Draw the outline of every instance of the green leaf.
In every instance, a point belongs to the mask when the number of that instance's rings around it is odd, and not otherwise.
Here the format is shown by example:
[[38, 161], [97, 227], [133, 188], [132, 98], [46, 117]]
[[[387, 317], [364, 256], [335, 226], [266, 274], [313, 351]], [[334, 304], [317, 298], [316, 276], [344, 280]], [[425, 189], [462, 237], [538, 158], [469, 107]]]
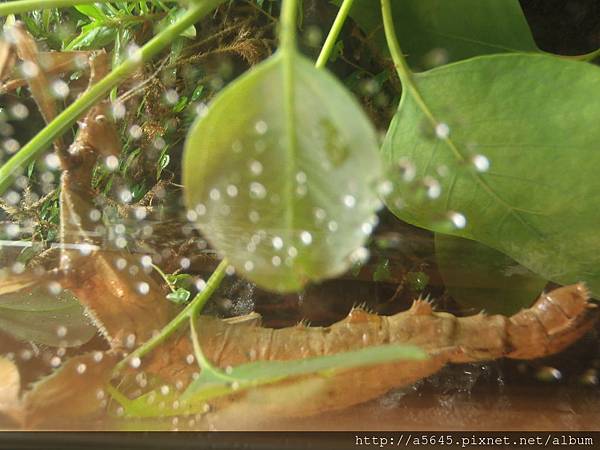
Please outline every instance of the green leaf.
[[172, 292], [168, 294], [167, 294], [166, 298], [171, 301], [177, 304], [184, 304], [189, 300], [191, 293], [187, 290], [183, 288], [177, 288]]
[[96, 328], [90, 324], [85, 314], [84, 309], [73, 295], [67, 291], [63, 291], [58, 295], [52, 295], [46, 287], [39, 286], [27, 291], [23, 290], [0, 296], [0, 330], [4, 331], [18, 339], [37, 342], [44, 345], [65, 347], [78, 346], [90, 340], [97, 332]]
[[436, 252], [436, 260], [447, 290], [466, 312], [476, 312], [483, 310], [490, 314], [501, 314], [509, 316], [531, 305], [546, 285], [546, 280], [536, 275], [507, 256], [489, 247], [474, 241], [449, 235], [436, 234], [435, 240]]
[[91, 4], [93, 5], [76, 5], [73, 7], [83, 14], [90, 18], [94, 20], [101, 21], [107, 19], [106, 14], [98, 6]]
[[599, 193], [600, 141], [600, 67], [543, 55], [512, 54], [485, 56], [446, 66], [409, 77], [399, 108], [386, 137], [383, 152], [396, 191], [386, 200], [389, 207], [399, 218], [418, 226], [475, 240], [503, 252], [542, 277], [563, 284], [586, 281], [595, 295], [600, 295], [600, 238], [596, 229], [600, 220]]
[[[317, 374], [325, 377], [334, 375], [337, 371], [364, 366], [382, 364], [405, 360], [424, 360], [429, 357], [425, 352], [413, 346], [397, 345], [383, 345], [331, 355], [309, 358], [302, 360], [276, 361], [259, 361], [234, 367], [227, 371], [227, 380], [221, 378], [210, 370], [202, 370], [199, 377], [190, 384], [183, 394], [175, 392], [164, 395], [155, 390], [130, 401], [117, 393], [116, 398], [124, 407], [127, 415], [131, 417], [146, 417], [187, 414], [202, 412], [206, 401], [218, 397], [233, 394], [242, 390], [275, 383], [282, 380], [309, 374]], [[160, 398], [161, 406], [153, 406], [153, 401], [148, 400], [154, 397]], [[177, 408], [169, 407], [177, 399]]]
[[[518, 0], [483, 1], [479, 0], [395, 0], [393, 4], [393, 17], [399, 39], [406, 53], [409, 64], [416, 69], [423, 69], [484, 54], [524, 51], [538, 51]], [[387, 54], [387, 46], [383, 30], [381, 11], [378, 2], [371, 0], [355, 0], [350, 15], [354, 20], [381, 51]], [[335, 4], [340, 5], [342, 0], [332, 0]]]
[[80, 35], [74, 39], [66, 46], [65, 50], [69, 51], [71, 50], [95, 48], [100, 48], [106, 45], [112, 44], [116, 38], [117, 32], [115, 29], [102, 25], [98, 22], [93, 22], [83, 27], [82, 28]]
[[314, 68], [309, 60], [293, 52], [280, 52], [248, 72], [222, 92], [189, 132], [185, 148], [183, 177], [188, 208], [197, 212], [199, 227], [214, 247], [228, 259], [240, 273], [264, 288], [284, 292], [300, 290], [309, 280], [320, 280], [343, 273], [351, 266], [365, 241], [376, 218], [374, 214], [381, 205], [377, 192], [382, 172], [375, 131], [356, 101], [329, 73]]

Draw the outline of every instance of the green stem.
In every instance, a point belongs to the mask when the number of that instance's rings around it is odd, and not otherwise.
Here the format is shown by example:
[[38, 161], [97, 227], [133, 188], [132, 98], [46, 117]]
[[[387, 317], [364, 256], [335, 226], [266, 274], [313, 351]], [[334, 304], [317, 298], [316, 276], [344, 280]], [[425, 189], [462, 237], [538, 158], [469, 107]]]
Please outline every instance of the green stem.
[[[5, 16], [11, 14], [15, 14], [44, 9], [69, 7], [77, 5], [115, 2], [115, 0], [18, 0], [0, 4], [0, 16]], [[126, 0], [129, 2], [133, 2], [137, 0]]]
[[194, 297], [194, 299], [170, 322], [163, 328], [159, 334], [150, 339], [129, 355], [118, 363], [115, 367], [115, 373], [121, 370], [134, 358], [140, 358], [147, 354], [163, 342], [177, 330], [184, 323], [191, 318], [196, 317], [221, 283], [226, 273], [226, 269], [229, 264], [227, 260], [223, 259], [209, 279], [204, 289]]
[[401, 81], [404, 87], [411, 84], [412, 73], [401, 49], [397, 39], [393, 17], [389, 0], [381, 0], [381, 4], [385, 36], [391, 56]]
[[320, 53], [317, 60], [315, 67], [320, 68], [324, 67], [329, 59], [334, 48], [339, 35], [350, 11], [354, 0], [344, 0], [340, 8]]
[[113, 70], [104, 78], [89, 89], [77, 100], [68, 107], [33, 138], [15, 155], [0, 167], [0, 195], [2, 195], [13, 182], [14, 175], [18, 168], [23, 167], [35, 158], [44, 150], [58, 137], [64, 133], [90, 108], [104, 97], [116, 86], [130, 75], [143, 63], [151, 59], [169, 45], [184, 31], [213, 10], [226, 0], [200, 0], [193, 3], [185, 14], [181, 18], [154, 37], [140, 49], [138, 53], [127, 59]]
[[280, 46], [284, 51], [295, 49], [296, 45], [296, 41], [295, 37], [296, 35], [298, 0], [284, 0], [281, 13], [281, 17], [279, 34]]

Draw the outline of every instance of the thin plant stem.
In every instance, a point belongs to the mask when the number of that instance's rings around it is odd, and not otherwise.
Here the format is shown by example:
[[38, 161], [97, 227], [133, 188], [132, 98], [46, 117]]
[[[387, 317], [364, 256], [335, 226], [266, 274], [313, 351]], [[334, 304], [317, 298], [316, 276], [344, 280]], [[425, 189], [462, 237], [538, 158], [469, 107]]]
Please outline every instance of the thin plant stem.
[[68, 107], [35, 136], [15, 155], [0, 167], [0, 196], [4, 193], [12, 183], [16, 172], [19, 168], [23, 167], [35, 158], [43, 151], [50, 146], [55, 139], [64, 133], [90, 108], [108, 94], [111, 90], [135, 71], [140, 65], [154, 57], [169, 45], [184, 31], [217, 7], [226, 0], [204, 0], [194, 2], [186, 12], [174, 23], [162, 31], [113, 70], [104, 78], [89, 89], [77, 100]]
[[344, 0], [339, 9], [338, 13], [330, 30], [316, 62], [315, 67], [320, 68], [324, 67], [331, 56], [332, 53], [339, 35], [350, 11], [354, 0]]
[[411, 84], [412, 72], [409, 67], [396, 37], [396, 32], [389, 0], [381, 0], [381, 4], [383, 20], [385, 35], [388, 47], [397, 72], [404, 87]]
[[296, 48], [296, 32], [298, 8], [298, 0], [284, 0], [281, 13], [280, 28], [279, 34], [280, 46], [283, 51], [287, 51]]
[[211, 297], [214, 292], [220, 285], [226, 273], [226, 269], [229, 264], [227, 260], [223, 259], [210, 277], [204, 289], [194, 297], [188, 305], [156, 335], [142, 345], [118, 363], [115, 367], [115, 372], [122, 370], [126, 365], [130, 361], [134, 358], [141, 358], [147, 354], [163, 342], [175, 332], [183, 324], [191, 318], [196, 317]]
[[[108, 3], [115, 2], [115, 0], [18, 0], [0, 4], [0, 16], [5, 16], [11, 14], [15, 14], [44, 9], [69, 7], [79, 5], [98, 3]], [[127, 2], [132, 3], [137, 0], [126, 0]]]

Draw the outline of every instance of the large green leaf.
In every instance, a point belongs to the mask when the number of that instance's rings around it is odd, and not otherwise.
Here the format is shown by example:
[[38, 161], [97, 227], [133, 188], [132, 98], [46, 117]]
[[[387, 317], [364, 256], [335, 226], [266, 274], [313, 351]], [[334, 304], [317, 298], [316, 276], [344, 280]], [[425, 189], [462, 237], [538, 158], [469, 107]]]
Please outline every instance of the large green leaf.
[[[587, 282], [595, 295], [600, 295], [600, 209], [598, 193], [600, 189], [600, 67], [543, 55], [511, 54], [479, 57], [409, 77], [399, 108], [387, 135], [383, 150], [396, 190], [387, 203], [398, 217], [415, 225], [476, 240], [503, 252], [534, 272], [559, 283]], [[426, 186], [431, 198], [421, 194]]]
[[516, 262], [506, 255], [475, 241], [445, 234], [435, 233], [436, 260], [447, 290], [466, 312], [476, 312], [483, 310], [491, 314], [501, 314], [509, 316], [531, 305], [540, 294], [547, 282], [544, 278], [538, 276]]
[[188, 135], [184, 158], [184, 181], [188, 208], [195, 212], [200, 229], [212, 244], [244, 275], [264, 288], [280, 291], [296, 291], [310, 280], [320, 280], [347, 271], [370, 232], [376, 211], [381, 204], [377, 194], [377, 186], [382, 178], [382, 168], [375, 131], [353, 97], [326, 71], [315, 69], [309, 61], [295, 52], [278, 53], [231, 84], [213, 103], [204, 117], [200, 118]]
[[[161, 399], [172, 401], [165, 402], [167, 406], [178, 399], [177, 408], [172, 409], [164, 405], [158, 408], [150, 406], [148, 399], [157, 396], [157, 391], [152, 391], [130, 401], [117, 393], [116, 397], [125, 409], [128, 416], [137, 417], [149, 417], [201, 412], [206, 401], [222, 396], [230, 395], [243, 390], [276, 383], [289, 378], [298, 382], [296, 377], [309, 374], [324, 376], [332, 376], [340, 371], [352, 368], [403, 361], [419, 361], [428, 359], [427, 353], [417, 347], [406, 345], [382, 345], [328, 355], [308, 358], [301, 360], [273, 361], [259, 361], [230, 368], [225, 376], [208, 368], [203, 368], [199, 377], [192, 382], [183, 393], [174, 392], [167, 396], [161, 395]], [[282, 398], [282, 403], [287, 400]]]
[[[484, 54], [524, 51], [538, 51], [518, 0], [394, 0], [392, 9], [398, 37], [406, 53], [409, 64], [416, 69], [427, 68], [437, 64], [461, 60]], [[378, 0], [355, 0], [350, 15], [382, 52], [387, 52], [387, 46], [383, 30], [381, 10]], [[333, 0], [337, 5], [341, 4], [341, 0]]]
[[65, 347], [78, 346], [90, 340], [97, 332], [84, 313], [84, 309], [72, 294], [67, 291], [63, 291], [57, 295], [50, 293], [47, 287], [38, 286], [30, 289], [15, 292], [0, 296], [0, 329], [17, 338], [51, 346], [60, 346]]

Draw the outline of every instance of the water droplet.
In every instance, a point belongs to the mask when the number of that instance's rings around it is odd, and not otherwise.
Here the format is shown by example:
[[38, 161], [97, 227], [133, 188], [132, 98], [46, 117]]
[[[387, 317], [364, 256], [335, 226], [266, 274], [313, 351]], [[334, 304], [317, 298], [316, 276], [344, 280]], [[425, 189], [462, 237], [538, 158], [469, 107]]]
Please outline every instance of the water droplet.
[[226, 269], [225, 271], [228, 276], [232, 276], [235, 275], [235, 267], [231, 265], [229, 265]]
[[119, 197], [122, 203], [130, 203], [133, 199], [133, 194], [128, 189], [124, 189], [119, 193]]
[[251, 161], [249, 165], [251, 173], [257, 176], [261, 174], [263, 170], [263, 166], [259, 161], [255, 160]]
[[143, 61], [142, 52], [139, 46], [138, 45], [133, 43], [128, 46], [126, 50], [126, 54], [128, 59], [135, 63], [140, 63]]
[[117, 157], [113, 155], [111, 155], [106, 158], [105, 159], [105, 165], [109, 171], [114, 171], [118, 168], [119, 164], [119, 161]]
[[129, 129], [129, 133], [130, 137], [134, 140], [137, 140], [141, 138], [143, 134], [143, 131], [140, 125], [134, 124]]
[[441, 190], [441, 185], [437, 180], [429, 176], [427, 176], [423, 179], [423, 183], [426, 188], [427, 192], [427, 196], [432, 199], [440, 198]]
[[165, 396], [168, 395], [170, 391], [170, 387], [167, 385], [162, 385], [160, 389], [161, 394]]
[[555, 381], [559, 381], [562, 377], [562, 373], [557, 369], [553, 367], [548, 366], [544, 366], [539, 369], [536, 374], [536, 378], [537, 378], [541, 381], [550, 382]]
[[365, 263], [368, 259], [370, 254], [368, 249], [365, 247], [359, 247], [351, 253], [350, 257], [350, 261], [354, 264], [361, 264]]
[[200, 292], [201, 292], [205, 289], [207, 284], [205, 280], [201, 278], [199, 278], [195, 283], [196, 289]]
[[56, 356], [53, 356], [50, 361], [50, 365], [55, 368], [59, 367], [61, 363], [62, 362], [60, 357]]
[[300, 171], [296, 173], [296, 180], [299, 184], [303, 184], [307, 182], [307, 176], [304, 172]]
[[295, 258], [298, 254], [298, 250], [293, 246], [290, 246], [288, 249], [288, 254], [291, 258]]
[[461, 229], [465, 228], [467, 222], [466, 218], [462, 213], [452, 211], [448, 213], [448, 217], [452, 223], [456, 228]]
[[369, 223], [363, 223], [361, 226], [361, 230], [363, 234], [368, 235], [370, 235], [373, 229], [373, 225], [372, 225]]
[[413, 163], [405, 159], [401, 159], [398, 163], [399, 174], [404, 182], [410, 182], [415, 179], [416, 173], [416, 169]]
[[256, 121], [255, 128], [256, 132], [261, 135], [262, 135], [266, 134], [268, 130], [268, 126], [266, 122], [261, 120], [257, 122]]
[[250, 185], [250, 195], [252, 198], [259, 199], [263, 199], [267, 196], [267, 191], [265, 187], [261, 183], [257, 182], [252, 182]]
[[445, 123], [438, 123], [435, 128], [435, 133], [438, 139], [446, 139], [449, 137], [450, 133], [450, 127]]
[[7, 154], [13, 154], [20, 150], [20, 143], [15, 139], [11, 138], [6, 140], [3, 143], [3, 147]]
[[305, 245], [309, 245], [311, 244], [313, 239], [311, 233], [307, 231], [302, 231], [300, 234], [300, 238], [303, 244]]
[[45, 157], [44, 162], [48, 169], [53, 170], [57, 170], [60, 166], [60, 160], [58, 156], [54, 153], [50, 153]]
[[478, 172], [485, 172], [489, 169], [490, 165], [490, 161], [489, 160], [486, 156], [479, 154], [478, 155], [474, 155], [472, 158], [472, 163], [475, 168]]
[[51, 295], [59, 295], [62, 291], [62, 287], [60, 283], [56, 281], [52, 281], [48, 283], [48, 291], [49, 291]]
[[123, 119], [125, 117], [126, 111], [125, 105], [121, 102], [117, 101], [118, 102], [113, 102], [111, 105], [111, 112], [114, 119], [117, 120]]
[[248, 272], [252, 271], [254, 268], [254, 263], [251, 261], [249, 260], [244, 263], [244, 269]]
[[34, 78], [39, 75], [40, 71], [40, 70], [37, 64], [36, 65], [33, 61], [27, 60], [21, 64], [20, 69], [23, 76], [28, 79]]
[[29, 112], [28, 108], [24, 105], [20, 103], [16, 103], [10, 108], [10, 112], [13, 117], [18, 120], [23, 120], [28, 117], [29, 113]]
[[126, 259], [122, 258], [118, 258], [115, 262], [115, 265], [118, 270], [123, 270], [126, 268], [127, 264], [127, 263]]
[[87, 368], [88, 367], [84, 364], [82, 363], [77, 366], [76, 370], [78, 374], [84, 374]]
[[277, 250], [281, 250], [283, 247], [284, 243], [282, 238], [278, 236], [274, 236], [276, 237], [273, 237], [272, 242], [273, 247]]
[[139, 368], [141, 365], [141, 360], [138, 356], [134, 357], [130, 360], [130, 366], [135, 369]]
[[60, 338], [64, 338], [67, 334], [68, 331], [66, 327], [64, 326], [59, 326], [56, 331], [57, 336]]
[[238, 190], [236, 186], [232, 184], [231, 184], [227, 186], [226, 191], [227, 195], [232, 198], [236, 197], [238, 194]]
[[354, 208], [356, 205], [356, 198], [352, 195], [348, 194], [343, 197], [343, 202], [346, 207], [350, 208]]
[[69, 87], [65, 81], [61, 80], [56, 80], [52, 83], [51, 88], [52, 92], [54, 96], [60, 99], [64, 99], [69, 95], [70, 91]]
[[338, 227], [338, 225], [336, 221], [332, 220], [330, 221], [329, 221], [327, 226], [329, 231], [332, 232], [333, 232], [337, 231]]
[[132, 333], [131, 333], [127, 335], [125, 339], [125, 347], [129, 349], [133, 349], [135, 347], [136, 339], [136, 335]]
[[186, 363], [190, 365], [194, 363], [195, 362], [195, 358], [193, 354], [188, 354], [186, 357]]
[[93, 357], [94, 361], [97, 363], [101, 362], [103, 358], [103, 353], [99, 351], [95, 351], [97, 352], [94, 352]]
[[248, 216], [250, 221], [255, 224], [259, 222], [260, 218], [260, 214], [256, 211], [252, 210], [254, 211], [250, 211]]
[[274, 256], [273, 256], [271, 261], [272, 261], [273, 266], [277, 267], [280, 266], [282, 261], [280, 257], [276, 255]]
[[177, 103], [179, 99], [179, 95], [176, 90], [172, 89], [170, 89], [165, 92], [165, 100], [168, 104], [173, 105]]

